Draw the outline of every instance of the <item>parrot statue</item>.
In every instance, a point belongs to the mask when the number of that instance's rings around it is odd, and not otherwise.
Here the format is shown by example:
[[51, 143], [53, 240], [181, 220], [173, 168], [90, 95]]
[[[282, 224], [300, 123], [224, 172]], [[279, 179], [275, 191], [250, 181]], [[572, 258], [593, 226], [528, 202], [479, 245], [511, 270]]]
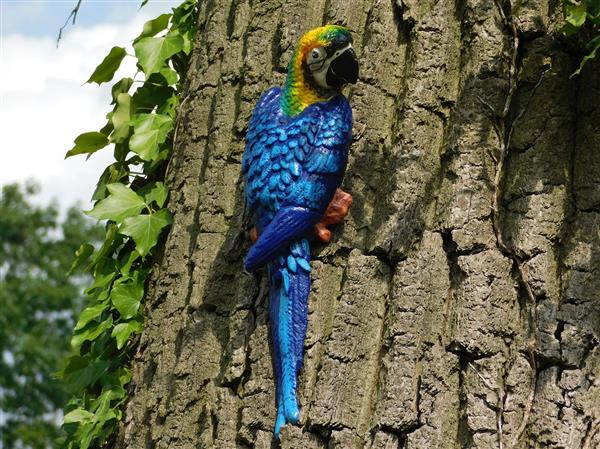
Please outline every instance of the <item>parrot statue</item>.
[[341, 91], [347, 83], [356, 84], [359, 66], [350, 32], [343, 26], [327, 25], [311, 30], [302, 36], [289, 62], [287, 77], [283, 88], [273, 87], [264, 92], [255, 107], [248, 127], [242, 165], [245, 187], [245, 205], [253, 220], [254, 228], [249, 232], [253, 243], [244, 262], [245, 271], [252, 273], [265, 265], [269, 281], [269, 315], [273, 345], [273, 362], [276, 385], [277, 416], [274, 431], [275, 437], [279, 438], [281, 427], [288, 423], [296, 424], [299, 420], [299, 407], [296, 393], [298, 377], [302, 364], [307, 321], [307, 301], [310, 290], [310, 251], [309, 240], [314, 234], [325, 243], [331, 239], [331, 232], [326, 226], [343, 221], [352, 200], [351, 195], [339, 189], [345, 171], [352, 134], [352, 111], [348, 101]]

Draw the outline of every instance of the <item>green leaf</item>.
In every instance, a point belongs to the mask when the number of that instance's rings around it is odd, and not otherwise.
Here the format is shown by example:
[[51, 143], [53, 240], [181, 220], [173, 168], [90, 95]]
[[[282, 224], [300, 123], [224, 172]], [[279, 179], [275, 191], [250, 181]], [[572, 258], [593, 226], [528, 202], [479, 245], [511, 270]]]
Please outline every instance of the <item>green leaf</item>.
[[83, 243], [75, 253], [75, 259], [72, 264], [68, 272], [67, 271], [67, 276], [69, 276], [79, 267], [85, 262], [94, 251], [94, 247], [87, 243]]
[[571, 4], [566, 4], [565, 9], [567, 14], [566, 21], [575, 27], [579, 28], [585, 23], [586, 17], [586, 5], [583, 3], [577, 5]]
[[157, 158], [159, 153], [159, 145], [165, 141], [169, 133], [173, 128], [174, 124], [173, 120], [170, 116], [161, 114], [140, 114], [133, 123], [134, 127], [134, 134], [129, 142], [130, 150], [137, 154], [145, 161], [151, 161]]
[[87, 153], [91, 154], [108, 145], [109, 141], [103, 133], [99, 132], [88, 132], [80, 135], [74, 140], [75, 146], [65, 154], [65, 159], [75, 155]]
[[[126, 176], [128, 175], [128, 171], [125, 165], [119, 162], [117, 162], [108, 166], [104, 171], [100, 177], [92, 197], [93, 201], [104, 199], [107, 195], [106, 185], [114, 183], [120, 183], [125, 180]], [[118, 147], [121, 144], [117, 144]]]
[[136, 321], [129, 321], [129, 322], [117, 324], [114, 328], [112, 332], [112, 336], [116, 338], [117, 344], [117, 349], [121, 349], [128, 340], [132, 333], [140, 333], [143, 327], [142, 324]]
[[136, 251], [130, 251], [125, 257], [119, 269], [120, 273], [124, 276], [128, 276], [132, 265], [140, 256]]
[[562, 34], [568, 37], [577, 34], [579, 30], [580, 29], [576, 27], [569, 23], [565, 23], [561, 29]]
[[116, 103], [118, 95], [122, 93], [127, 93], [133, 84], [133, 79], [129, 77], [125, 77], [120, 80], [112, 86], [111, 90], [112, 100], [112, 104]]
[[128, 187], [119, 183], [106, 185], [110, 195], [96, 204], [92, 210], [84, 212], [88, 215], [99, 220], [104, 219], [112, 220], [120, 224], [124, 219], [138, 214], [145, 206], [144, 199]]
[[108, 272], [110, 273], [96, 275], [94, 282], [85, 290], [85, 293], [89, 295], [96, 289], [103, 289], [112, 282], [116, 275], [117, 274], [113, 272]]
[[130, 141], [130, 150], [138, 154], [144, 160], [151, 161], [157, 158], [159, 153], [159, 134], [158, 130], [149, 130], [149, 131], [134, 134]]
[[158, 208], [162, 208], [164, 205], [168, 195], [168, 190], [163, 182], [156, 182], [143, 187], [145, 188], [140, 189], [139, 194], [143, 195], [146, 203], [150, 205], [153, 201], [157, 203]]
[[88, 422], [83, 425], [80, 425], [76, 433], [77, 437], [78, 444], [77, 449], [88, 449], [92, 441], [97, 435], [97, 429], [96, 431], [97, 423], [95, 422]]
[[63, 421], [65, 424], [92, 420], [95, 416], [94, 414], [84, 409], [78, 408], [68, 413], [63, 417]]
[[110, 316], [108, 319], [99, 323], [92, 322], [82, 329], [81, 329], [74, 334], [71, 340], [71, 345], [74, 349], [80, 347], [83, 342], [88, 341], [93, 341], [107, 330], [112, 327], [112, 319]]
[[134, 113], [135, 108], [131, 99], [132, 97], [126, 93], [119, 93], [117, 96], [117, 105], [111, 117], [111, 119], [114, 129], [111, 139], [112, 142], [119, 143], [123, 142], [130, 134], [130, 123]]
[[583, 68], [588, 61], [594, 59], [597, 53], [600, 48], [600, 36], [596, 36], [595, 38], [590, 41], [587, 45], [591, 50], [582, 60], [579, 67], [571, 76], [572, 77], [580, 74]]
[[169, 67], [163, 67], [159, 72], [165, 79], [169, 85], [175, 85], [177, 82], [179, 78], [177, 72]]
[[87, 81], [87, 83], [95, 82], [99, 84], [106, 82], [111, 81], [116, 71], [119, 67], [126, 54], [126, 49], [116, 46], [111, 49], [109, 53], [99, 65], [98, 65], [93, 73]]
[[88, 307], [81, 312], [77, 323], [74, 330], [78, 330], [83, 328], [92, 320], [100, 316], [107, 308], [108, 304], [104, 303], [100, 303], [93, 306]]
[[79, 392], [86, 386], [94, 384], [97, 380], [103, 376], [109, 366], [109, 362], [101, 359], [90, 359], [86, 357], [76, 356], [69, 357], [69, 359], [65, 368], [56, 374], [57, 377], [62, 379], [65, 386], [68, 392]]
[[143, 38], [148, 37], [154, 36], [158, 33], [166, 29], [169, 23], [172, 14], [164, 13], [152, 20], [148, 21], [144, 24], [142, 33], [134, 40], [134, 44], [135, 43]]
[[132, 237], [136, 244], [136, 250], [144, 257], [157, 243], [161, 230], [172, 222], [171, 216], [168, 210], [162, 209], [155, 213], [150, 215], [140, 215], [133, 217], [129, 217], [125, 219], [122, 226], [120, 227], [119, 232]]
[[[100, 248], [92, 257], [91, 266], [98, 267], [103, 260], [109, 253], [112, 247], [115, 242], [115, 238], [117, 233], [117, 228], [115, 224], [109, 222], [106, 229], [105, 240]], [[98, 271], [95, 272], [96, 280], [95, 285], [98, 280]]]
[[120, 314], [122, 319], [128, 319], [132, 317], [137, 313], [144, 291], [143, 283], [137, 278], [129, 278], [130, 282], [124, 282], [114, 286], [111, 292], [111, 301]]
[[174, 93], [171, 97], [167, 98], [159, 107], [156, 112], [168, 115], [174, 119], [177, 113], [177, 109], [179, 105], [180, 99], [178, 94]]
[[[174, 89], [166, 84], [166, 81], [162, 75], [157, 74], [153, 74], [147, 82], [136, 90], [133, 96], [136, 106], [140, 110], [153, 110], [157, 107], [159, 107], [171, 97], [174, 95], [178, 95]], [[156, 79], [157, 84], [153, 83]], [[147, 84], [152, 81], [152, 84]]]
[[147, 78], [153, 73], [159, 72], [166, 60], [183, 49], [184, 41], [180, 35], [175, 33], [171, 33], [163, 37], [149, 37], [143, 38], [134, 44], [135, 53], [144, 72]]
[[182, 34], [183, 42], [184, 40], [183, 44], [182, 49], [185, 54], [188, 55], [191, 53], [193, 46], [192, 37], [193, 39], [193, 33], [191, 32], [186, 32]]

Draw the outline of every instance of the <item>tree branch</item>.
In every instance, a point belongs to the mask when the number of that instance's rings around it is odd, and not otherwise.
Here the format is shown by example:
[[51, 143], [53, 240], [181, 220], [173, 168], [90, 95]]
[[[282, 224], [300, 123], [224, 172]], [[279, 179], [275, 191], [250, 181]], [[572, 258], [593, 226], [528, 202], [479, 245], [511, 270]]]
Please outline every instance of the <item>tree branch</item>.
[[56, 43], [58, 49], [58, 47], [59, 43], [62, 37], [63, 30], [68, 26], [68, 22], [72, 17], [72, 24], [74, 25], [81, 5], [83, 0], [78, 0], [76, 4], [66, 19], [64, 24], [63, 25], [59, 30], [59, 32]]

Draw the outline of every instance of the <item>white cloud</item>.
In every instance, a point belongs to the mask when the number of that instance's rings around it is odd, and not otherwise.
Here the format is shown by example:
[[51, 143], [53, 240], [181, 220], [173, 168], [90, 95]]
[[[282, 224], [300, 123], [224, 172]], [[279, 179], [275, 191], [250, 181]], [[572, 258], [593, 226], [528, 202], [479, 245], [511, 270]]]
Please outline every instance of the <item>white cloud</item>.
[[[21, 182], [29, 178], [38, 179], [42, 185], [42, 193], [38, 201], [45, 203], [55, 197], [64, 208], [79, 200], [84, 208], [88, 208], [90, 198], [96, 182], [102, 171], [110, 163], [112, 151], [108, 148], [99, 151], [86, 162], [84, 155], [64, 160], [64, 153], [72, 147], [74, 138], [81, 133], [98, 129], [105, 124], [105, 115], [110, 109], [110, 86], [83, 85], [97, 65], [114, 45], [127, 46], [140, 31], [144, 22], [153, 17], [143, 10], [127, 23], [116, 25], [106, 24], [89, 27], [76, 26], [69, 29], [58, 49], [53, 37], [33, 37], [16, 34], [2, 36], [0, 55], [0, 121], [2, 132], [2, 141], [0, 155], [0, 185], [11, 182]], [[126, 57], [121, 68], [114, 78], [135, 74], [134, 58]]]

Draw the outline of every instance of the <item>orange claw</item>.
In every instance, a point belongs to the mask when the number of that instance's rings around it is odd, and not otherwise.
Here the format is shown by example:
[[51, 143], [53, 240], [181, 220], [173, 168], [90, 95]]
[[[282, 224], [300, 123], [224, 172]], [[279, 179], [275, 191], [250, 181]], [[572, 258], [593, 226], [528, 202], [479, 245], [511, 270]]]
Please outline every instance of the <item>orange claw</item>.
[[[332, 232], [326, 227], [329, 225], [336, 224], [342, 222], [347, 215], [353, 200], [352, 195], [338, 188], [335, 193], [334, 198], [332, 199], [319, 223], [316, 224], [314, 228], [315, 233], [318, 239], [325, 243], [329, 243], [332, 238]], [[250, 238], [253, 244], [258, 240], [258, 233], [256, 227], [253, 227], [249, 233]]]
[[316, 236], [320, 240], [324, 243], [328, 243], [331, 241], [332, 237], [332, 233], [326, 226], [323, 222], [320, 222], [316, 224], [314, 228]]
[[256, 242], [258, 238], [258, 232], [256, 227], [254, 227], [250, 230], [249, 235], [251, 240], [253, 244], [256, 243]]
[[322, 242], [327, 243], [331, 242], [332, 235], [331, 231], [326, 226], [342, 222], [348, 213], [353, 200], [352, 195], [338, 188], [332, 200], [328, 206], [323, 217], [317, 225], [315, 225], [315, 232], [317, 236]]

